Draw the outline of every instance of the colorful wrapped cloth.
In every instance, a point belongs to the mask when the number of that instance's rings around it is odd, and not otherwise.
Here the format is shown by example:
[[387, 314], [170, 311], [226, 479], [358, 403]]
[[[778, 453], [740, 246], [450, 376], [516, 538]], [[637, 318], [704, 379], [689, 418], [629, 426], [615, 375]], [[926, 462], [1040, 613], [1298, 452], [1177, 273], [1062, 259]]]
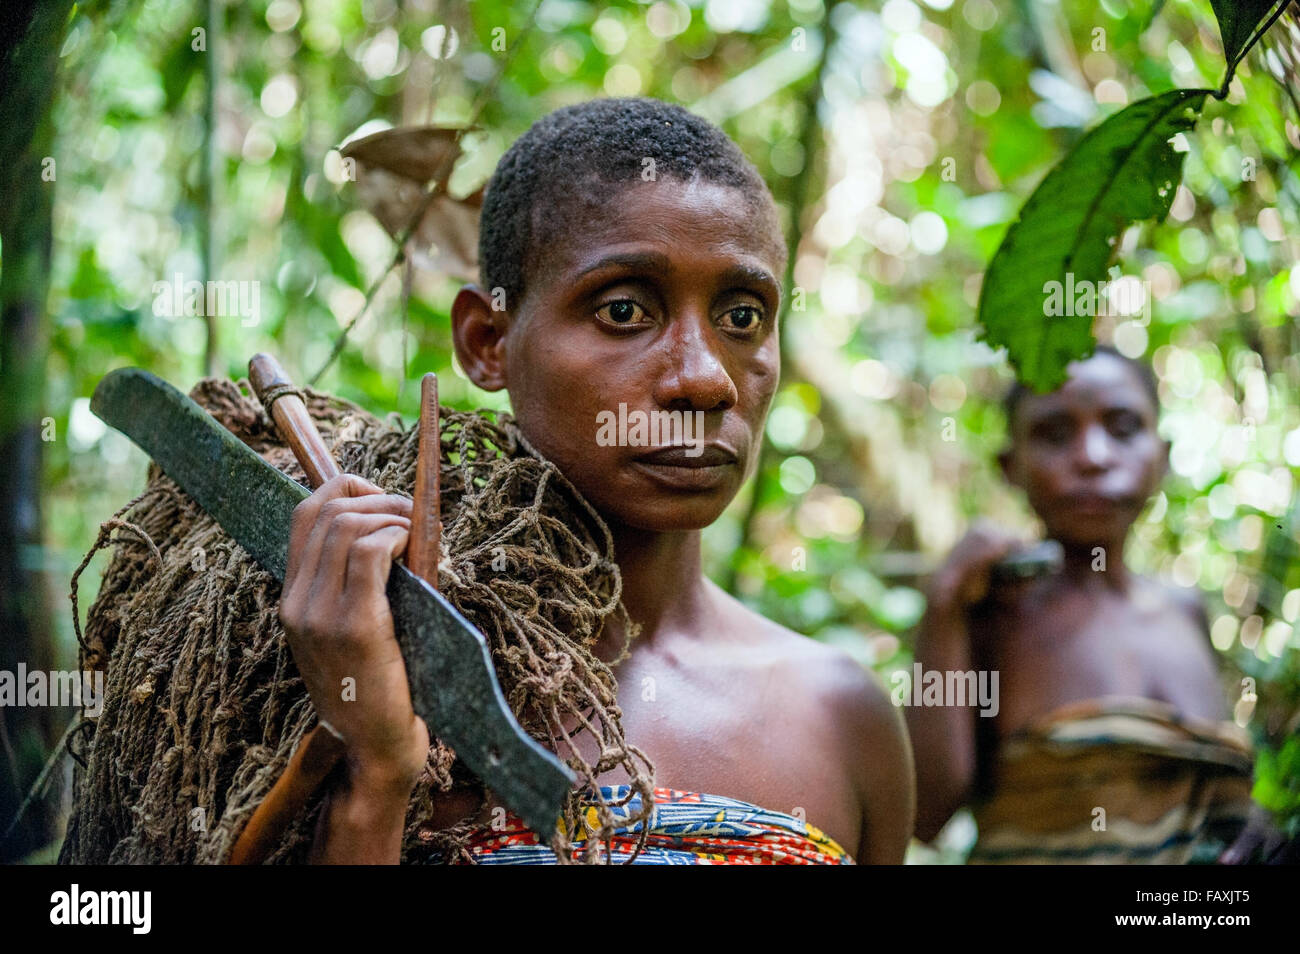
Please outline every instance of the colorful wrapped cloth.
[[[796, 817], [723, 796], [684, 792], [656, 787], [646, 846], [632, 863], [671, 865], [719, 864], [855, 864], [852, 858], [832, 839], [817, 828]], [[469, 846], [477, 864], [556, 864], [556, 854], [511, 812], [504, 821], [476, 837]], [[640, 795], [632, 793], [629, 785], [601, 786], [601, 795], [618, 817], [630, 818], [640, 810]], [[618, 827], [612, 843], [612, 863], [626, 863], [636, 849], [643, 822]], [[588, 808], [592, 824], [596, 823], [596, 807]], [[575, 851], [585, 845], [585, 839], [578, 839]], [[602, 861], [607, 856], [602, 846]]]
[[968, 863], [1035, 863], [1162, 864], [1212, 863], [1244, 826], [1251, 803], [1253, 753], [1248, 734], [1234, 724], [1182, 718], [1172, 706], [1148, 699], [1109, 698], [1070, 704], [1043, 717], [1027, 729], [1004, 740], [996, 757], [992, 795], [971, 805], [979, 833]]

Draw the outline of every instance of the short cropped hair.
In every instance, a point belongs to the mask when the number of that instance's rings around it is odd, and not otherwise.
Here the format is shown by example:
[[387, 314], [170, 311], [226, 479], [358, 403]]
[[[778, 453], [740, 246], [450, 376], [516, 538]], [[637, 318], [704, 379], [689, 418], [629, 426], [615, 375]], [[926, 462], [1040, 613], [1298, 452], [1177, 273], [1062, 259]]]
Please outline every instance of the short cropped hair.
[[503, 289], [511, 312], [524, 295], [527, 277], [540, 259], [539, 253], [582, 228], [584, 213], [591, 214], [610, 199], [611, 186], [643, 182], [643, 172], [652, 167], [656, 179], [667, 176], [687, 183], [696, 178], [739, 189], [754, 215], [756, 227], [767, 229], [779, 246], [774, 248], [783, 268], [788, 254], [770, 191], [759, 173], [730, 138], [719, 127], [681, 107], [651, 98], [601, 98], [558, 109], [535, 122], [504, 154], [488, 183], [481, 210], [479, 244], [480, 276], [485, 290]]

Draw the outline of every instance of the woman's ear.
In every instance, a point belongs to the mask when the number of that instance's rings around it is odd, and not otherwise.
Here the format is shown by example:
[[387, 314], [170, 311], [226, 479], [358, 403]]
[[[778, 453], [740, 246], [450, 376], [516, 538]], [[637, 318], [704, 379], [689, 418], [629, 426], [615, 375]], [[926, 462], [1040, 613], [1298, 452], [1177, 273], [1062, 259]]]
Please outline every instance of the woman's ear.
[[471, 381], [484, 391], [499, 391], [507, 386], [505, 362], [505, 334], [508, 325], [506, 312], [494, 310], [492, 299], [473, 284], [462, 287], [452, 305], [451, 318], [455, 355]]

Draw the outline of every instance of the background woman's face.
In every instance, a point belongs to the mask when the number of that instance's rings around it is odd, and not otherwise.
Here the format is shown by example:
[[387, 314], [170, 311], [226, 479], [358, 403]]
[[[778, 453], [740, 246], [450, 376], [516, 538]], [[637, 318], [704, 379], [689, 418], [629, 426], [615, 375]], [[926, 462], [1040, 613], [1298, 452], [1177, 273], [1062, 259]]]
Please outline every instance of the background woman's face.
[[[515, 415], [529, 441], [556, 464], [608, 519], [633, 527], [658, 531], [698, 529], [716, 520], [753, 469], [780, 369], [777, 326], [781, 267], [772, 240], [737, 189], [706, 182], [665, 179], [623, 186], [573, 239], [546, 250], [530, 273], [529, 287], [505, 334], [506, 381]], [[620, 446], [599, 438], [601, 422], [622, 417], [632, 422], [660, 412], [680, 412], [673, 416], [704, 428], [689, 438], [702, 453], [662, 449], [682, 437], [663, 433], [652, 446]]]
[[1030, 504], [1043, 520], [1049, 534], [1061, 541], [1083, 545], [1111, 542], [1127, 532], [1164, 475], [1168, 448], [1156, 431], [1157, 410], [1147, 390], [1128, 363], [1104, 353], [1071, 365], [1068, 382], [1052, 394], [1028, 396], [1021, 401], [1012, 421], [1013, 448], [1006, 462], [1008, 478], [1025, 490]]

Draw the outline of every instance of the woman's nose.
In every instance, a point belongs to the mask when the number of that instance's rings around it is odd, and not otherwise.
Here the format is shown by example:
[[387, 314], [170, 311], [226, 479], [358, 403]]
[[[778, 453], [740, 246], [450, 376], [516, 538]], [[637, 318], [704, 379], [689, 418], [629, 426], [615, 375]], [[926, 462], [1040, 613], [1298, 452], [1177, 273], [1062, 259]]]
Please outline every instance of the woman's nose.
[[735, 405], [738, 399], [736, 386], [728, 370], [721, 350], [724, 346], [706, 318], [702, 319], [698, 316], [675, 316], [663, 338], [663, 370], [656, 384], [654, 397], [660, 408], [696, 411], [725, 410]]
[[1113, 443], [1105, 428], [1098, 425], [1094, 425], [1083, 428], [1076, 450], [1078, 461], [1083, 468], [1089, 470], [1107, 469], [1113, 462]]

